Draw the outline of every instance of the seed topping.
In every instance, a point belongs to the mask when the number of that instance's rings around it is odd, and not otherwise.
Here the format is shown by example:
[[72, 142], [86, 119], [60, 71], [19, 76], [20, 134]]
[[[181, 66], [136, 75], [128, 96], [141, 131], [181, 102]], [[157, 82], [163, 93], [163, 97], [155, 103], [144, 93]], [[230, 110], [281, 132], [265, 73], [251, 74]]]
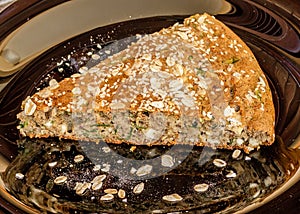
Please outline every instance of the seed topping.
[[25, 104], [24, 111], [25, 114], [29, 116], [34, 114], [35, 111], [37, 107], [35, 103], [30, 99], [28, 99]]

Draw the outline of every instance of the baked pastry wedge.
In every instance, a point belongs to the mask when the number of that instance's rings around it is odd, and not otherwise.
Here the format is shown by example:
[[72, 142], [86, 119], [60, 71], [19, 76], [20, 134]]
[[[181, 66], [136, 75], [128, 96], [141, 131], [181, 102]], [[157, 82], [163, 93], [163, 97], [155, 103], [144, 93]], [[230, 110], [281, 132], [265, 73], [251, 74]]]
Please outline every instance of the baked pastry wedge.
[[207, 14], [201, 15], [197, 14], [184, 20], [183, 24], [178, 23], [153, 34], [140, 36], [138, 41], [131, 44], [126, 49], [107, 58], [95, 66], [88, 69], [82, 68], [79, 73], [61, 81], [51, 80], [48, 86], [25, 100], [22, 104], [22, 111], [17, 116], [20, 121], [19, 130], [22, 135], [32, 138], [41, 138], [54, 137], [77, 140], [113, 143], [117, 144], [124, 143], [135, 145], [164, 145], [185, 144], [230, 149], [238, 148], [248, 152], [263, 145], [269, 145], [273, 143], [275, 136], [274, 132], [275, 116], [271, 92], [264, 74], [250, 49], [240, 38], [221, 22]]

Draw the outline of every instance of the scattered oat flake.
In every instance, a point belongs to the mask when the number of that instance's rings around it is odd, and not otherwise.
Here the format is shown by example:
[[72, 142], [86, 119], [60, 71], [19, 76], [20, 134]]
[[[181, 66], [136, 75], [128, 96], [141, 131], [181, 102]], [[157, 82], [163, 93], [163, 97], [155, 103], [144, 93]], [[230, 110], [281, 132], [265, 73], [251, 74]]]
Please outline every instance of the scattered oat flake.
[[110, 189], [105, 189], [104, 192], [108, 194], [117, 194], [118, 192], [118, 190], [117, 189], [109, 188]]
[[84, 183], [77, 182], [75, 187], [74, 189], [76, 192], [76, 194], [81, 195], [83, 195], [86, 190], [91, 188], [91, 183], [84, 182]]
[[188, 37], [186, 33], [185, 32], [177, 31], [176, 33], [184, 40], [188, 40]]
[[184, 96], [181, 101], [182, 101], [183, 104], [188, 107], [193, 107], [195, 104], [193, 98], [190, 96]]
[[241, 154], [241, 150], [235, 149], [237, 150], [234, 150], [233, 154], [232, 152], [232, 157], [233, 159], [237, 159], [240, 155]]
[[213, 162], [214, 165], [221, 168], [226, 166], [227, 165], [226, 161], [225, 161], [221, 159], [214, 159]]
[[94, 183], [98, 181], [104, 181], [106, 177], [106, 175], [97, 175], [92, 181], [92, 183]]
[[118, 193], [118, 197], [122, 199], [126, 197], [126, 193], [125, 190], [121, 189], [119, 189]]
[[204, 183], [200, 184], [198, 184], [194, 186], [194, 190], [198, 192], [204, 192], [208, 190], [209, 186], [208, 184]]
[[174, 58], [170, 56], [168, 56], [166, 60], [166, 64], [171, 67], [175, 65], [175, 61], [176, 62]]
[[102, 182], [106, 177], [106, 175], [99, 175], [97, 176], [91, 181], [92, 185], [92, 189], [95, 190], [97, 190], [101, 188], [103, 183]]
[[171, 91], [177, 91], [181, 89], [184, 85], [184, 83], [182, 79], [178, 79], [170, 81], [169, 86]]
[[138, 194], [140, 194], [144, 189], [144, 185], [146, 185], [142, 182], [138, 184], [134, 187], [133, 192], [133, 193]]
[[60, 184], [64, 183], [67, 179], [67, 177], [65, 176], [60, 176], [56, 178], [55, 177], [54, 183], [56, 184]]
[[105, 194], [107, 195], [103, 195], [100, 199], [102, 201], [109, 201], [113, 199], [114, 199], [114, 195], [110, 194]]
[[82, 155], [76, 155], [74, 158], [74, 162], [77, 163], [79, 163], [83, 161], [84, 160], [84, 156]]
[[177, 76], [182, 76], [184, 72], [184, 70], [182, 66], [183, 65], [177, 64], [176, 63], [175, 68], [174, 74]]
[[91, 183], [95, 183], [100, 181], [104, 181], [106, 179], [106, 175], [102, 174], [104, 175], [99, 175], [94, 178], [91, 182]]
[[173, 167], [174, 165], [174, 160], [172, 156], [168, 155], [162, 155], [161, 158], [161, 162], [162, 166], [167, 167]]
[[167, 195], [163, 196], [163, 200], [173, 202], [181, 201], [183, 198], [179, 195], [177, 193], [173, 193], [175, 194]]
[[103, 182], [101, 181], [97, 181], [99, 182], [94, 182], [92, 185], [92, 190], [95, 190], [93, 191], [101, 189], [103, 185]]
[[149, 174], [152, 170], [153, 167], [152, 166], [147, 164], [148, 165], [145, 165], [141, 167], [136, 171], [136, 175], [140, 177], [141, 176], [143, 176]]

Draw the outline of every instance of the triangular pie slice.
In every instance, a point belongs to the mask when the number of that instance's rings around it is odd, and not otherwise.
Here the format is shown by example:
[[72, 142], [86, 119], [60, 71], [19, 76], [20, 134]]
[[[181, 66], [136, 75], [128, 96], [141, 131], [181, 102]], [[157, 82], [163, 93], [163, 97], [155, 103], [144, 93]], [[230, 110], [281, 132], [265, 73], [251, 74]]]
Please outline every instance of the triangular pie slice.
[[110, 143], [126, 143], [134, 145], [163, 145], [186, 144], [231, 149], [238, 148], [248, 152], [263, 145], [271, 145], [274, 140], [274, 108], [271, 92], [263, 72], [251, 51], [244, 42], [225, 25], [208, 14], [201, 15], [197, 14], [184, 20], [183, 24], [177, 24], [153, 34], [140, 36], [138, 40], [120, 52], [112, 55], [95, 66], [88, 69], [80, 69], [81, 73], [76, 74], [59, 82], [53, 79], [48, 86], [25, 100], [22, 105], [23, 111], [17, 115], [20, 120], [19, 128], [21, 135], [33, 138], [59, 137], [65, 139], [96, 141], [104, 141]]

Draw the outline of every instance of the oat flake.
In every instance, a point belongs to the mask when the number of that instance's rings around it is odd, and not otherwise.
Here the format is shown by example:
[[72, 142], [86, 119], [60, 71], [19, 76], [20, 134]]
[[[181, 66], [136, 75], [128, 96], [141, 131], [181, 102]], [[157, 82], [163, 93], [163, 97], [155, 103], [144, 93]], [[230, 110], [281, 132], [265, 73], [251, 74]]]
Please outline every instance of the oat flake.
[[152, 170], [153, 167], [150, 165], [145, 165], [141, 167], [136, 171], [136, 175], [140, 177], [141, 176], [143, 176], [149, 174]]
[[209, 186], [208, 184], [204, 183], [200, 184], [198, 184], [194, 186], [194, 190], [198, 192], [204, 192], [208, 190]]
[[104, 195], [99, 199], [103, 201], [108, 201], [114, 199], [114, 196], [111, 194], [105, 194], [107, 195]]
[[226, 166], [227, 164], [224, 160], [220, 159], [214, 159], [213, 162], [214, 165], [221, 168]]
[[144, 183], [142, 182], [138, 184], [134, 187], [133, 192], [133, 193], [138, 194], [140, 194], [144, 189]]
[[179, 195], [176, 193], [173, 194], [164, 196], [163, 195], [163, 200], [173, 202], [181, 201], [183, 198]]

